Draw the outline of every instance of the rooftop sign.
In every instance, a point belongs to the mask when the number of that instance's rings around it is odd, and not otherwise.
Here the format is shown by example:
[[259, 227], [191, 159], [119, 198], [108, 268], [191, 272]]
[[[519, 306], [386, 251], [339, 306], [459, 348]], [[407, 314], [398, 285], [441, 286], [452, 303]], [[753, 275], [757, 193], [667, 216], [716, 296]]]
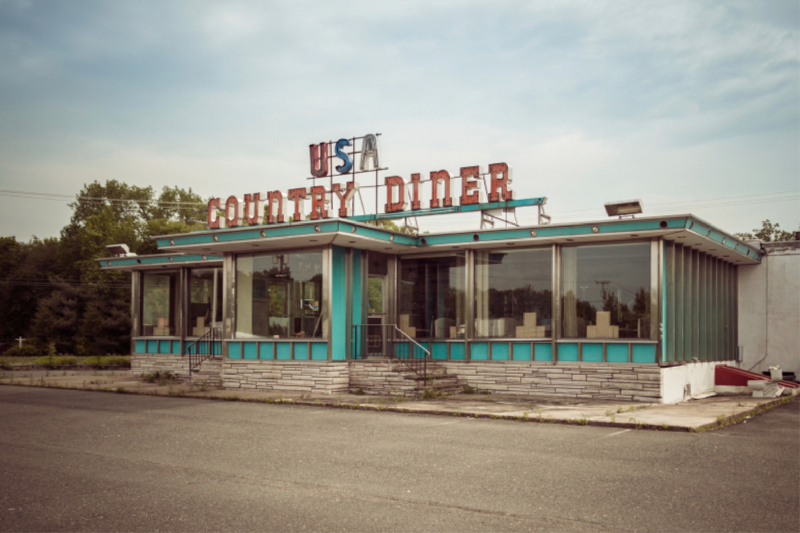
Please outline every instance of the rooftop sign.
[[[230, 196], [224, 201], [220, 198], [212, 198], [208, 203], [208, 229], [280, 223], [303, 220], [307, 216], [312, 220], [326, 219], [334, 216], [359, 220], [440, 214], [487, 209], [510, 208], [523, 205], [542, 205], [545, 199], [515, 200], [511, 189], [512, 169], [507, 163], [489, 164], [487, 170], [477, 165], [465, 166], [453, 173], [446, 170], [431, 171], [427, 180], [419, 173], [413, 173], [408, 181], [400, 176], [386, 176], [380, 184], [378, 173], [389, 169], [380, 165], [379, 134], [368, 134], [363, 136], [310, 145], [309, 149], [312, 186], [288, 189], [285, 194], [279, 190], [246, 194], [242, 197]], [[363, 188], [374, 188], [376, 209], [378, 205], [378, 188], [384, 188], [384, 215], [366, 213], [354, 216], [353, 210], [356, 194], [360, 196], [362, 187], [355, 180], [356, 174], [375, 173], [375, 184]], [[327, 186], [315, 184], [317, 180], [327, 178]], [[306, 200], [310, 200], [310, 213], [304, 210]], [[335, 182], [335, 178], [348, 178], [343, 182]], [[338, 209], [333, 208], [335, 198]]]

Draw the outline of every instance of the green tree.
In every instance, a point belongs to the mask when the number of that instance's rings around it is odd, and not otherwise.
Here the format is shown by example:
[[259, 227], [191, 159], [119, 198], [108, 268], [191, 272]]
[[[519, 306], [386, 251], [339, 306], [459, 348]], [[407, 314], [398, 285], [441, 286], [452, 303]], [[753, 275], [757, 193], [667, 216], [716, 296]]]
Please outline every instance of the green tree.
[[758, 239], [764, 242], [768, 242], [789, 241], [794, 240], [795, 236], [793, 232], [780, 229], [779, 223], [772, 224], [769, 219], [762, 221], [762, 226], [760, 229], [756, 228], [752, 232], [742, 233], [735, 233], [736, 236], [743, 239]]
[[[104, 185], [97, 182], [85, 185], [71, 205], [73, 212], [70, 223], [62, 229], [60, 242], [56, 243], [55, 253], [50, 262], [56, 266], [49, 279], [57, 287], [44, 296], [27, 303], [36, 317], [28, 317], [32, 334], [47, 342], [55, 342], [59, 351], [78, 353], [125, 353], [129, 350], [130, 322], [130, 273], [101, 270], [96, 259], [110, 255], [106, 247], [111, 244], [125, 243], [138, 255], [157, 253], [156, 243], [149, 237], [169, 233], [181, 233], [203, 228], [199, 221], [205, 217], [205, 203], [196, 193], [176, 187], [164, 187], [158, 197], [152, 187], [133, 186], [114, 180], [108, 180]], [[0, 252], [5, 245], [11, 252], [15, 250], [13, 243], [1, 242]]]
[[30, 337], [32, 333], [30, 326], [37, 309], [39, 301], [50, 294], [55, 288], [50, 278], [55, 278], [60, 274], [57, 267], [58, 240], [52, 238], [40, 240], [35, 237], [28, 243], [20, 243], [13, 237], [1, 237], [0, 242], [0, 299], [3, 303], [0, 307], [0, 338], [10, 340], [19, 336]]

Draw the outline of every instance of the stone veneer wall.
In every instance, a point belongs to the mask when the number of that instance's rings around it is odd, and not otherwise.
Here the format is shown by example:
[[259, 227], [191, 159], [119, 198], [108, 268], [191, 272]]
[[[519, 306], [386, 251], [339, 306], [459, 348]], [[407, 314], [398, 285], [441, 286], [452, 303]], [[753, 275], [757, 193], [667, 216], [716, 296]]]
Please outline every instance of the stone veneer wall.
[[463, 363], [436, 361], [447, 368], [447, 374], [456, 376], [460, 382], [476, 389], [499, 394], [528, 394], [532, 395], [656, 402], [661, 402], [661, 369], [656, 365], [645, 365], [618, 363], [574, 363], [560, 362], [556, 365], [546, 362], [475, 362]]
[[164, 372], [170, 372], [178, 376], [189, 377], [189, 362], [188, 357], [183, 357], [177, 354], [152, 353], [146, 354], [134, 353], [131, 357], [131, 371], [132, 375], [137, 376], [144, 374], [153, 373], [157, 371]]
[[350, 391], [360, 390], [367, 394], [403, 396], [414, 394], [417, 384], [414, 380], [407, 379], [402, 372], [394, 371], [397, 365], [402, 365], [402, 363], [387, 361], [370, 362], [358, 361], [349, 361], [349, 387]]
[[323, 394], [347, 394], [349, 383], [348, 362], [334, 362], [250, 360], [223, 359], [221, 375], [223, 388], [229, 389], [297, 392]]

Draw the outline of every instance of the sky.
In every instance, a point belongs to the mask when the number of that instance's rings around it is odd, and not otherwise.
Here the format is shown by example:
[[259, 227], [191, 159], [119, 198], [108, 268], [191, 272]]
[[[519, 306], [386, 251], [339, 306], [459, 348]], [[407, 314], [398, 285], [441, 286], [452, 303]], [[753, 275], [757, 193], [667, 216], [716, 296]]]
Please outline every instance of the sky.
[[[139, 186], [191, 188], [205, 198], [307, 186], [310, 144], [381, 132], [381, 163], [408, 181], [411, 174], [504, 162], [512, 166], [517, 198], [548, 197], [546, 208], [554, 223], [605, 219], [604, 202], [640, 198], [646, 215], [692, 213], [729, 232], [750, 231], [766, 218], [794, 231], [800, 223], [800, 2], [788, 0], [750, 2], [654, 1], [405, 1], [271, 2], [141, 1], [133, 2], [0, 0], [0, 234], [23, 240], [57, 236], [72, 214], [67, 201], [26, 198], [8, 191], [74, 195], [87, 183], [114, 179]], [[456, 216], [419, 219], [421, 229], [434, 232], [478, 224], [478, 219]], [[519, 223], [535, 224], [535, 209], [518, 211]]]

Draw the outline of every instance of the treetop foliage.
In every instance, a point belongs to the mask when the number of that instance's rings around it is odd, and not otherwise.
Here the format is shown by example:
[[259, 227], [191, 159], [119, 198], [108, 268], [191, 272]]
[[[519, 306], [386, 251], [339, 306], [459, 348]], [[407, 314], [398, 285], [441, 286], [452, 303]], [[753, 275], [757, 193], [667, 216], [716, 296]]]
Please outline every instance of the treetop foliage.
[[745, 239], [758, 239], [764, 242], [770, 242], [789, 241], [794, 240], [795, 236], [793, 232], [780, 229], [779, 223], [772, 224], [769, 219], [762, 221], [762, 227], [754, 229], [752, 232], [740, 233], [735, 234], [737, 237]]
[[39, 347], [54, 342], [59, 352], [81, 354], [127, 353], [129, 349], [130, 323], [130, 274], [125, 272], [102, 271], [95, 259], [109, 256], [106, 245], [122, 243], [128, 244], [132, 252], [142, 255], [156, 253], [157, 247], [150, 237], [170, 233], [181, 233], [203, 228], [205, 216], [205, 201], [193, 191], [174, 187], [164, 187], [159, 194], [151, 187], [140, 187], [109, 179], [104, 185], [96, 181], [85, 185], [69, 205], [73, 211], [69, 224], [62, 229], [60, 239], [33, 239], [28, 243], [20, 243], [13, 237], [0, 237], [0, 297], [5, 303], [0, 310], [0, 339], [9, 340], [21, 335]]

